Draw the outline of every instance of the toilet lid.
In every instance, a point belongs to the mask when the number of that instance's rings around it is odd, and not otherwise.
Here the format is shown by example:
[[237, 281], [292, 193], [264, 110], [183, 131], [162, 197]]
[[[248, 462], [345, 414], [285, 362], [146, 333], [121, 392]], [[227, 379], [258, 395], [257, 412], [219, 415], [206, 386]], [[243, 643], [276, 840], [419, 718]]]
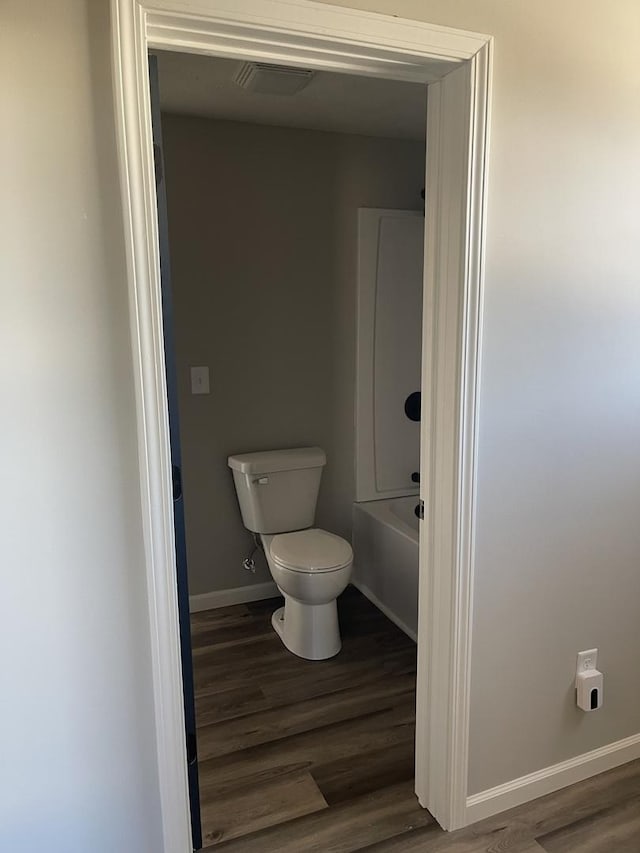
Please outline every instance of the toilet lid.
[[350, 544], [340, 537], [320, 529], [312, 529], [277, 535], [273, 538], [270, 547], [271, 555], [275, 563], [282, 567], [295, 571], [310, 572], [320, 572], [334, 570], [351, 563], [353, 554]]

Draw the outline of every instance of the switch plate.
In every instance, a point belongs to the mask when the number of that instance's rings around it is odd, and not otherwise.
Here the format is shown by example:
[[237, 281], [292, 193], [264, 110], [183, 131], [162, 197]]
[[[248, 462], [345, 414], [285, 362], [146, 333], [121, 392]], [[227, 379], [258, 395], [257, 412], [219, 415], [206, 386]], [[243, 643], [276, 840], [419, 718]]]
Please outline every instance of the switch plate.
[[583, 673], [597, 669], [597, 665], [598, 649], [592, 649], [579, 652], [577, 659], [576, 677]]
[[206, 366], [196, 366], [190, 368], [191, 378], [191, 394], [210, 394], [209, 372], [209, 368]]

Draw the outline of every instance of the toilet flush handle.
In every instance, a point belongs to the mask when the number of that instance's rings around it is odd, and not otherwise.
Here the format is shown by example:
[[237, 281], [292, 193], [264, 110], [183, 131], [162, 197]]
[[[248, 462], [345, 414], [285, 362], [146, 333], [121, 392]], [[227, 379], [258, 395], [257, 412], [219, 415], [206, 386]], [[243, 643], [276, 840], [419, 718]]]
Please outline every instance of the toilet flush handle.
[[270, 478], [266, 477], [261, 477], [254, 480], [254, 483], [258, 483], [256, 484], [263, 485], [268, 484]]

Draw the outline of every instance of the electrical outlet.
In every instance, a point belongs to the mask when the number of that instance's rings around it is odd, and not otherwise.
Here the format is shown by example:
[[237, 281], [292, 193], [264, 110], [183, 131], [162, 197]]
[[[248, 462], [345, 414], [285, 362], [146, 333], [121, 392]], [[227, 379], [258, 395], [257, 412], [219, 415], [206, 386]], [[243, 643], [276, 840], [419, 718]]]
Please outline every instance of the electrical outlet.
[[598, 649], [592, 649], [579, 652], [577, 658], [576, 677], [583, 673], [597, 669], [597, 665]]

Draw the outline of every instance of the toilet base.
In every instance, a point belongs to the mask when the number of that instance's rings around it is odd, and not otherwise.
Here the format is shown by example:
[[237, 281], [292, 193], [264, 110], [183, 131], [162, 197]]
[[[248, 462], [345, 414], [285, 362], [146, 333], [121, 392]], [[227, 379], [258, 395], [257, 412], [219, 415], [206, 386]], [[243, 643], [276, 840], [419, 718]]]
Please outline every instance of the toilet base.
[[335, 656], [341, 649], [341, 644], [336, 601], [315, 605], [304, 604], [285, 595], [285, 605], [274, 612], [272, 616], [272, 626], [288, 650], [299, 657], [309, 660], [323, 660]]

